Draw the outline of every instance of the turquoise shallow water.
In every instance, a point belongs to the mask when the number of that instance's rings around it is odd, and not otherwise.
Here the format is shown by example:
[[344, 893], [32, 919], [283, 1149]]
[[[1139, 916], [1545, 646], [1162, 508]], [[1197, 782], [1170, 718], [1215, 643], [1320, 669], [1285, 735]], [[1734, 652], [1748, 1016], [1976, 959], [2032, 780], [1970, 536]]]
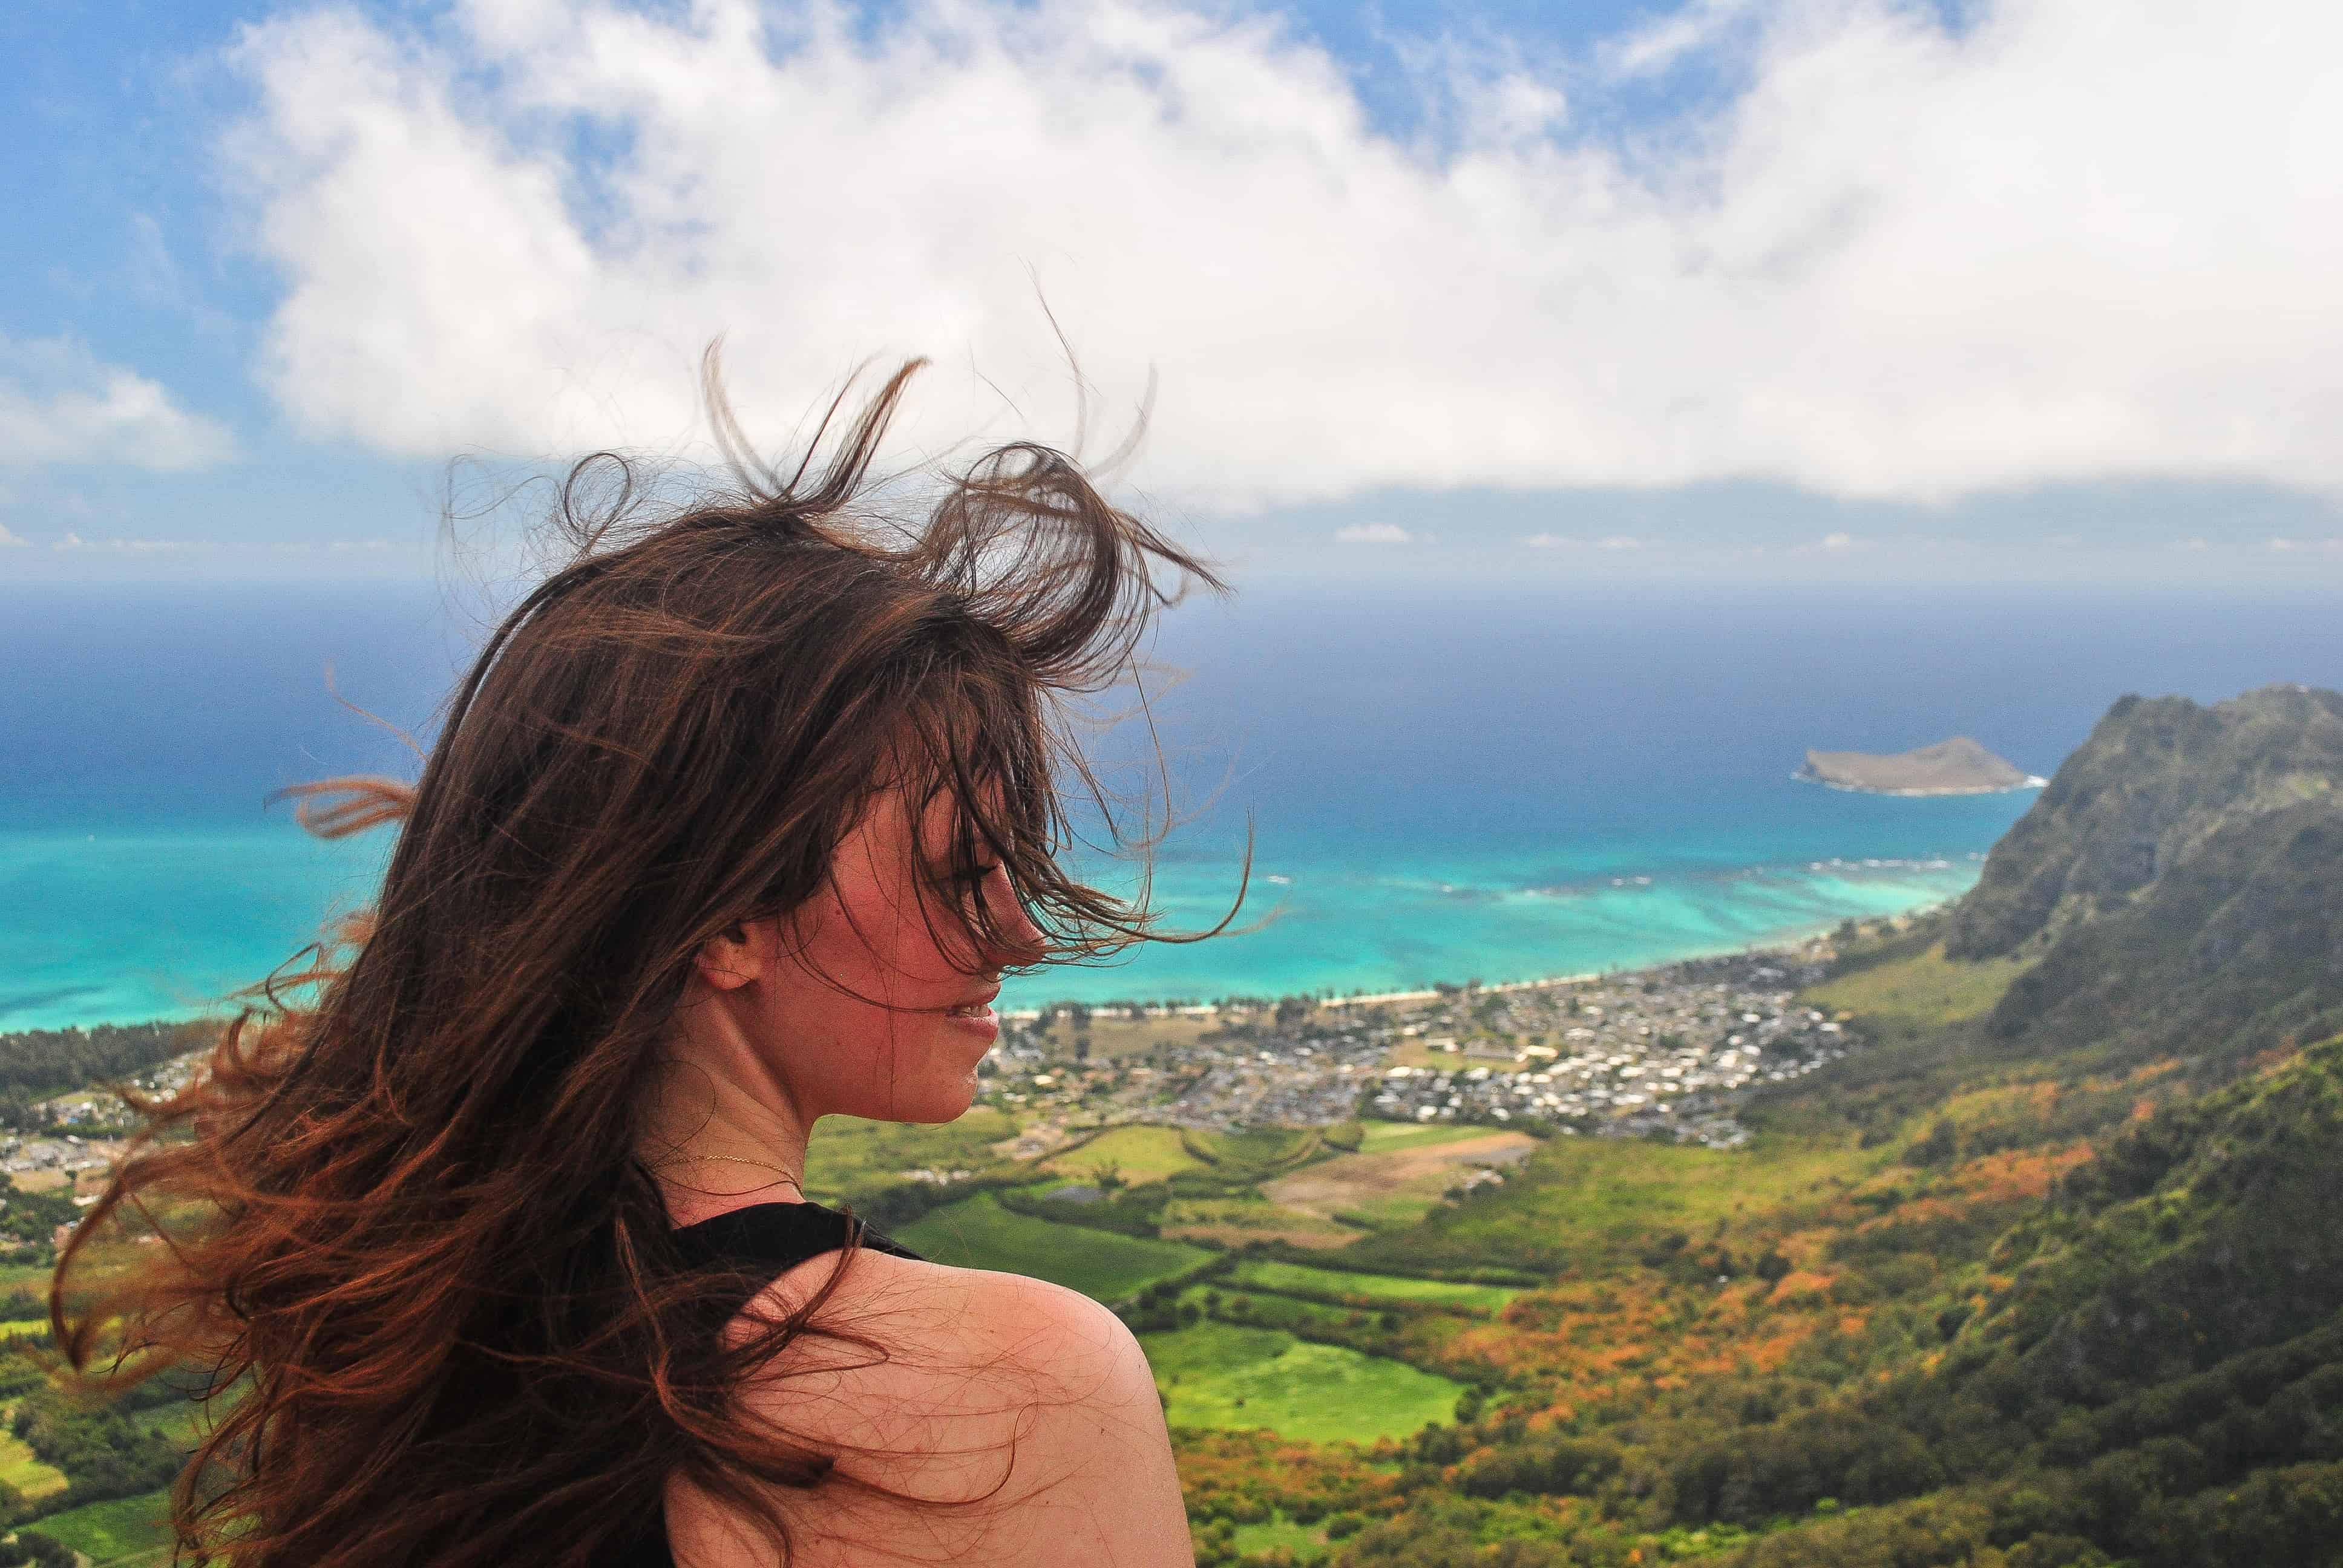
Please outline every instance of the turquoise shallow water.
[[383, 846], [317, 841], [287, 826], [246, 829], [205, 826], [178, 830], [0, 831], [0, 905], [11, 912], [0, 928], [0, 1030], [187, 1016], [208, 1010], [233, 989], [257, 981], [314, 936], [327, 915], [364, 903], [379, 871]]
[[[1978, 872], [1975, 860], [1832, 868], [1768, 867], [1549, 888], [1513, 887], [1494, 865], [1475, 879], [1454, 865], [1416, 873], [1387, 862], [1370, 870], [1285, 859], [1256, 879], [1241, 922], [1261, 928], [1188, 946], [1153, 945], [1108, 967], [1063, 967], [1011, 980], [1004, 1005], [1397, 989], [1470, 977], [1494, 980], [1626, 967], [1804, 935], [1850, 915], [1896, 912], [1958, 895]], [[91, 833], [0, 832], [0, 904], [15, 912], [0, 928], [0, 1030], [196, 1014], [291, 958], [329, 913], [363, 903], [387, 844], [322, 843], [284, 827]], [[1170, 929], [1202, 929], [1219, 920], [1237, 887], [1234, 863], [1182, 864], [1159, 870], [1155, 900]]]
[[[1148, 948], [1121, 965], [1019, 977], [1005, 989], [1009, 1006], [1034, 1006], [1051, 1000], [1181, 999], [1418, 989], [1443, 980], [1497, 981], [1629, 968], [1805, 937], [1847, 918], [1902, 912], [1956, 897], [1975, 882], [1981, 863], [1964, 859], [1882, 864], [1763, 866], [1714, 872], [1684, 871], [1542, 888], [1514, 886], [1503, 866], [1490, 866], [1478, 879], [1450, 880], [1385, 865], [1370, 869], [1282, 860], [1294, 869], [1284, 883], [1256, 881], [1240, 920], [1261, 927], [1192, 946]], [[1227, 908], [1234, 868], [1179, 868], [1158, 879], [1158, 903], [1171, 925], [1197, 930], [1216, 921]]]
[[[2275, 679], [2343, 685], [2343, 634], [2323, 599], [2030, 591], [1419, 591], [1262, 590], [1174, 616], [1154, 654], [1190, 675], [1153, 709], [1186, 823], [1159, 857], [1156, 899], [1172, 928], [1207, 927], [1225, 911], [1248, 819], [1256, 841], [1250, 930], [1192, 946], [1150, 945], [1112, 965], [1012, 978], [1011, 1003], [1406, 989], [1438, 980], [1499, 980], [1629, 966], [1779, 940], [1958, 895], [2033, 793], [1927, 800], [1861, 797], [1791, 781], [1804, 748], [1895, 750], [1966, 732], [2034, 773], [2050, 773], [2115, 698], [2130, 689], [2216, 699]], [[333, 910], [363, 902], [389, 845], [310, 841], [263, 797], [286, 784], [337, 771], [413, 773], [412, 756], [336, 701], [335, 691], [429, 740], [433, 710], [459, 666], [472, 628], [427, 588], [281, 594], [36, 594], [0, 590], [0, 1030], [198, 1012], [290, 958]], [[1110, 763], [1131, 754], [1129, 730], [1102, 748]]]

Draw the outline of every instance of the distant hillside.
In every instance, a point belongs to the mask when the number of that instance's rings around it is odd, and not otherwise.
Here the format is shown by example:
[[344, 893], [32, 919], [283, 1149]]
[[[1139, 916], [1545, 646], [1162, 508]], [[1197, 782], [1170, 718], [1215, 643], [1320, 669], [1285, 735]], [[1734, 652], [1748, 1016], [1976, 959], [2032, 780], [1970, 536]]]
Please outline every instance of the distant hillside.
[[1951, 912], [1944, 949], [1953, 960], [2036, 959], [1994, 1009], [1986, 1027], [1998, 1039], [2070, 1051], [2082, 1046], [2111, 1064], [2172, 1053], [2235, 1064], [2257, 1051], [2321, 1037], [2343, 1026], [2343, 694], [2296, 688], [2270, 688], [2207, 709], [2180, 699], [2120, 700], [1989, 857], [1980, 885]]
[[2343, 1558], [2343, 1203], [2332, 1170], [2343, 1127], [2343, 1041], [2328, 1041], [2247, 1084], [2167, 1110], [2114, 1139], [2097, 1159], [2065, 1177], [2047, 1203], [1990, 1246], [1981, 1288], [1938, 1314], [1946, 1347], [1796, 1414], [1706, 1437], [1674, 1461], [1681, 1516], [1758, 1522], [1811, 1509], [1824, 1497], [1871, 1504], [1864, 1513], [1789, 1532], [1722, 1560], [1729, 1568], [2016, 1564], [2050, 1568], [2307, 1568]]
[[2004, 956], [2077, 919], [2118, 907], [2174, 869], [2224, 828], [2312, 802], [2334, 803], [2343, 778], [2343, 694], [2296, 687], [2270, 687], [2206, 709], [2186, 699], [2123, 697], [2059, 769], [2039, 799], [1992, 850], [1978, 885], [1960, 904], [1947, 938], [1948, 955], [1967, 960]]
[[1996, 1250], [2014, 1283], [1972, 1327], [1948, 1370], [1964, 1378], [2006, 1356], [2015, 1361], [2037, 1398], [2104, 1406], [2152, 1384], [2204, 1372], [2244, 1352], [2305, 1334], [2331, 1320], [2343, 1298], [2343, 1185], [2335, 1180], [2338, 1149], [2343, 1149], [2343, 1037], [2324, 1041], [2224, 1091], [2170, 1106], [2110, 1139], [2098, 1159], [2067, 1175], [2046, 1210], [2003, 1238]]
[[2173, 1054], [2233, 1066], [2260, 1051], [2324, 1037], [2343, 1024], [2343, 800], [2315, 800], [2222, 824], [2189, 848], [2170, 869], [2121, 906], [2075, 926], [2011, 987], [1989, 1016], [1988, 1028], [2005, 1040], [2059, 1045], [2089, 1040], [2110, 1065]]
[[1899, 754], [1881, 755], [1856, 752], [1807, 750], [1800, 777], [1832, 787], [1864, 792], [1915, 796], [2005, 792], [2038, 781], [1969, 737], [1960, 736]]
[[1505, 1335], [1468, 1340], [1501, 1375], [1480, 1417], [1411, 1440], [1390, 1493], [1262, 1483], [1261, 1506], [1358, 1512], [1320, 1533], [1326, 1568], [1502, 1563], [1509, 1568], [1617, 1568], [1694, 1558], [1730, 1568], [2343, 1568], [2343, 697], [2275, 688], [2207, 709], [2178, 699], [2120, 701], [1999, 847], [1978, 889], [1951, 911], [1854, 940], [1806, 1002], [1840, 1012], [1866, 1048], [1760, 1101], [1745, 1152], [1551, 1141], [1506, 1184], [1379, 1241], [1386, 1255], [1452, 1266], [1565, 1259], [1560, 1278], [1508, 1306]]

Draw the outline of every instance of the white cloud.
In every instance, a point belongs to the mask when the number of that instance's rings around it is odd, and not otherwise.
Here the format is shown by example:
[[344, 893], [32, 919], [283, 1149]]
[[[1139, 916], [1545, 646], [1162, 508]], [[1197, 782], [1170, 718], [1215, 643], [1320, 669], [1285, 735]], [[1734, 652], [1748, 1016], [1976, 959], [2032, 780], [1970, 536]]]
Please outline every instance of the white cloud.
[[1343, 544], [1388, 545], [1403, 545], [1413, 542], [1415, 537], [1407, 530], [1394, 524], [1379, 522], [1350, 525], [1338, 529], [1333, 536], [1336, 542]]
[[120, 463], [159, 471], [181, 471], [211, 466], [232, 457], [235, 444], [224, 426], [178, 407], [162, 386], [128, 369], [101, 362], [85, 346], [67, 338], [15, 339], [0, 337], [0, 467], [69, 463]]
[[[1594, 538], [1541, 532], [1522, 537], [1520, 543], [1531, 548], [1541, 550], [1594, 550], [1616, 553], [1626, 553], [1671, 548], [1663, 539], [1624, 534], [1615, 534]], [[1673, 547], [1681, 554], [1682, 546]]]
[[29, 548], [29, 541], [15, 534], [5, 525], [0, 525], [0, 548]]
[[2235, 477], [2343, 492], [2343, 296], [2331, 283], [2343, 242], [2343, 101], [2324, 73], [2343, 50], [2343, 7], [2265, 0], [1994, 0], [1956, 34], [1903, 0], [1698, 1], [1594, 54], [1614, 74], [1655, 73], [1705, 49], [1736, 88], [1695, 122], [1615, 130], [1620, 116], [1564, 112], [1550, 72], [1483, 70], [1429, 141], [1382, 131], [1335, 61], [1259, 15], [1134, 0], [912, 0], [873, 30], [829, 5], [713, 0], [644, 14], [605, 0], [458, 0], [451, 25], [425, 40], [330, 10], [253, 27], [239, 53], [257, 95], [230, 156], [261, 247], [284, 276], [263, 371], [286, 409], [310, 430], [404, 454], [677, 445], [696, 428], [689, 367], [703, 341], [723, 331], [743, 415], [777, 438], [847, 367], [870, 355], [937, 354], [903, 446], [1071, 429], [1067, 382], [1033, 298], [1040, 286], [1111, 412], [1134, 407], [1153, 367], [1163, 389], [1136, 481], [1232, 504], [1337, 496], [1384, 486], [1664, 486], [1735, 477], [1776, 478], [1831, 495], [1934, 500], [2031, 483], [2153, 476]]
[[1827, 534], [1821, 542], [1824, 548], [1830, 550], [1845, 550], [1855, 548], [1860, 542], [1853, 536], [1843, 531]]
[[[131, 538], [116, 538], [102, 539], [85, 539], [75, 532], [68, 532], [50, 547], [58, 551], [110, 551], [115, 553], [146, 554], [213, 551], [246, 548], [215, 539], [181, 539]], [[303, 547], [277, 547], [282, 548], [307, 548]]]
[[1715, 47], [1735, 24], [1745, 17], [1751, 9], [1750, 0], [1694, 0], [1673, 12], [1666, 13], [1606, 42], [1597, 52], [1602, 65], [1612, 76], [1629, 79], [1662, 75], [1691, 55]]
[[[303, 539], [249, 541], [196, 538], [116, 538], [88, 540], [70, 531], [53, 544], [53, 550], [106, 550], [137, 553], [226, 551], [229, 552], [296, 556], [321, 553], [383, 552], [396, 548], [389, 540], [379, 538], [320, 540]], [[0, 543], [26, 541], [0, 539]]]
[[1534, 550], [1594, 550], [1617, 553], [1634, 552], [1657, 548], [1661, 540], [1625, 534], [1616, 534], [1594, 538], [1541, 532], [1523, 537], [1520, 543]]

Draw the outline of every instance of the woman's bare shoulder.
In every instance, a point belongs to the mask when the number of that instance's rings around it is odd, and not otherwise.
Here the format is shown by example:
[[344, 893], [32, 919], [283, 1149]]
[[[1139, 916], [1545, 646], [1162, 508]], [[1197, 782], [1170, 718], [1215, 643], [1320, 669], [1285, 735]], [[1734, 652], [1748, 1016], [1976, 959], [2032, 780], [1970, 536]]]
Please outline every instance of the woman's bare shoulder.
[[[1109, 1563], [1138, 1568], [1185, 1568], [1192, 1556], [1155, 1382], [1134, 1337], [1112, 1312], [1078, 1293], [1031, 1278], [858, 1252], [815, 1317], [825, 1331], [789, 1348], [773, 1371], [741, 1390], [742, 1409], [836, 1456], [839, 1479], [782, 1503], [796, 1530], [794, 1568], [970, 1558], [1021, 1568]], [[669, 1521], [679, 1568], [741, 1568], [772, 1562], [770, 1548], [749, 1549], [725, 1506], [681, 1483], [670, 1489]], [[779, 1278], [743, 1314], [785, 1312], [801, 1305], [838, 1265], [835, 1258], [812, 1261]], [[917, 1503], [883, 1499], [880, 1490], [910, 1494]]]
[[[1128, 1327], [1107, 1307], [1073, 1291], [1040, 1280], [1012, 1273], [960, 1268], [874, 1252], [857, 1253], [834, 1299], [840, 1307], [867, 1317], [874, 1324], [886, 1322], [931, 1328], [969, 1352], [1007, 1358], [1013, 1362], [1064, 1371], [1146, 1370]], [[826, 1266], [819, 1263], [777, 1281], [768, 1295], [785, 1302], [803, 1288], [804, 1277]]]

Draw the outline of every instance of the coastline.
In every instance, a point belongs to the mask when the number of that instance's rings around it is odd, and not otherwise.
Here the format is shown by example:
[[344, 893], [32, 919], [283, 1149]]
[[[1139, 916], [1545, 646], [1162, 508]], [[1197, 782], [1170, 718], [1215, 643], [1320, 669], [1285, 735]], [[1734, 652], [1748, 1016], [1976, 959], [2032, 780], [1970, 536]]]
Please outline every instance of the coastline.
[[[1828, 935], [1842, 922], [1834, 921], [1782, 932], [1761, 942], [1690, 949], [1663, 959], [1607, 970], [1552, 974], [1479, 984], [1482, 993], [1513, 993], [1598, 984], [1608, 979], [1649, 973], [1688, 962], [1733, 956], [1792, 955], [1805, 945]], [[1345, 1009], [1433, 1000], [1444, 993], [1436, 988], [1342, 993], [1317, 997], [1298, 993], [1318, 1009]], [[1223, 1010], [1236, 1011], [1249, 1004], [1167, 1002], [1140, 1004], [1143, 1017], [1218, 1018]], [[1061, 1007], [1081, 1004], [1062, 1000], [1037, 1007], [1001, 1011], [1005, 1020], [1031, 1022]], [[1886, 916], [1869, 916], [1863, 919], [1915, 920], [1950, 907], [1957, 899], [1947, 898]], [[1467, 982], [1446, 982], [1460, 990]]]
[[2004, 795], [2046, 788], [2049, 780], [2042, 776], [2029, 775], [2020, 783], [2006, 786], [1932, 787], [1904, 789], [1875, 788], [1832, 779], [1802, 770], [1791, 774], [1794, 780], [1850, 794], [1911, 799]]

